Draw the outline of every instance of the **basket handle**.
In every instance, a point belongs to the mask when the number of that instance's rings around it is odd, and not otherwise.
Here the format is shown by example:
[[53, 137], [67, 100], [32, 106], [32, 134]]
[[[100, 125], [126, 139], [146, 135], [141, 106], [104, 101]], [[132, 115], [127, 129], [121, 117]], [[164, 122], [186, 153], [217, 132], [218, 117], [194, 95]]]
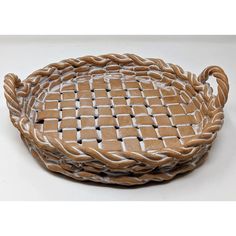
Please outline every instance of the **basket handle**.
[[215, 98], [215, 107], [218, 108], [223, 108], [228, 98], [229, 87], [227, 75], [225, 73], [223, 69], [217, 66], [210, 66], [203, 70], [203, 72], [198, 76], [198, 80], [202, 83], [204, 83], [208, 80], [209, 76], [213, 76], [216, 78], [218, 85], [217, 87], [218, 93]]
[[4, 93], [11, 116], [12, 114], [12, 119], [16, 120], [17, 117], [20, 117], [21, 111], [21, 107], [17, 98], [17, 93], [16, 95], [17, 88], [21, 85], [21, 81], [18, 77], [17, 75], [10, 73], [4, 76]]

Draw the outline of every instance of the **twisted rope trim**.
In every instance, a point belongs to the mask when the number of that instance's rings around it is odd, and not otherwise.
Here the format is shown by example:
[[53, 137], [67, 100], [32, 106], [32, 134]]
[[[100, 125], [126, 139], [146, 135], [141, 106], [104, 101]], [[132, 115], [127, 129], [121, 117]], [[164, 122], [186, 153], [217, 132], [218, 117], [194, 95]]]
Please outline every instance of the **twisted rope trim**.
[[90, 181], [102, 183], [107, 184], [116, 184], [126, 186], [130, 186], [141, 185], [153, 181], [157, 182], [168, 181], [172, 179], [178, 175], [193, 171], [196, 168], [203, 164], [207, 157], [207, 152], [202, 152], [202, 155], [199, 155], [198, 157], [187, 163], [185, 163], [178, 167], [176, 167], [167, 172], [151, 173], [147, 172], [141, 173], [137, 176], [131, 176], [127, 175], [119, 176], [102, 176], [97, 172], [88, 168], [86, 170], [80, 171], [75, 170], [73, 165], [61, 162], [60, 164], [52, 164], [48, 159], [48, 154], [44, 152], [38, 148], [23, 136], [22, 137], [24, 142], [31, 153], [45, 168], [51, 171], [62, 174], [73, 179], [81, 181]]
[[[109, 54], [96, 57], [94, 56], [87, 56], [76, 59], [70, 59], [64, 60], [58, 63], [54, 63], [34, 72], [21, 82], [15, 74], [6, 74], [4, 83], [5, 95], [10, 113], [12, 123], [18, 128], [23, 137], [27, 139], [36, 146], [37, 149], [48, 151], [53, 153], [58, 152], [76, 162], [82, 162], [84, 161], [91, 162], [95, 160], [104, 165], [111, 170], [117, 170], [130, 169], [134, 172], [140, 173], [141, 169], [146, 169], [149, 171], [161, 166], [170, 165], [179, 161], [191, 159], [195, 155], [199, 153], [203, 147], [212, 143], [216, 136], [216, 132], [220, 129], [223, 123], [223, 107], [227, 100], [229, 88], [227, 77], [222, 69], [216, 66], [208, 67], [201, 73], [199, 77], [189, 72], [185, 72], [180, 66], [166, 63], [162, 60], [153, 58], [145, 59], [133, 54], [127, 54], [123, 55], [115, 54]], [[85, 148], [79, 145], [79, 143], [75, 148], [59, 139], [44, 135], [34, 128], [30, 121], [23, 111], [23, 107], [24, 103], [23, 98], [30, 94], [32, 86], [36, 86], [43, 78], [48, 77], [52, 80], [60, 78], [53, 72], [71, 67], [76, 67], [79, 72], [88, 71], [92, 74], [100, 74], [104, 73], [103, 67], [112, 62], [117, 63], [117, 68], [121, 65], [134, 65], [136, 71], [121, 69], [120, 72], [126, 74], [134, 74], [138, 72], [156, 79], [160, 78], [160, 75], [154, 71], [159, 71], [171, 79], [176, 76], [190, 84], [196, 91], [201, 92], [204, 98], [209, 104], [209, 113], [212, 118], [204, 127], [201, 134], [195, 136], [183, 146], [175, 149], [167, 148], [150, 152], [119, 152], [119, 155], [101, 149]], [[216, 97], [211, 94], [210, 87], [204, 82], [212, 75], [216, 77], [218, 85], [218, 93]], [[99, 67], [98, 69], [90, 70], [91, 66]]]

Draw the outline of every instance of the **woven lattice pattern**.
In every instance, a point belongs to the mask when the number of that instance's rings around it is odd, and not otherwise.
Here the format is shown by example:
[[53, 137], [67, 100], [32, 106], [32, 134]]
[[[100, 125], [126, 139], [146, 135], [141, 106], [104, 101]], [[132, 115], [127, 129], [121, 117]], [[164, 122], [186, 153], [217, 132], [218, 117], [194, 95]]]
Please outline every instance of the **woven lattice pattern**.
[[70, 143], [79, 143], [86, 147], [100, 148], [112, 151], [144, 151], [161, 149], [165, 147], [179, 146], [198, 132], [199, 123], [202, 119], [201, 114], [190, 98], [187, 102], [178, 90], [149, 78], [133, 76], [127, 76], [119, 74], [111, 74], [106, 76], [95, 76], [86, 79], [80, 78], [76, 79], [72, 82], [66, 82], [54, 87], [43, 97], [38, 106], [36, 118], [37, 129], [38, 128], [45, 133], [53, 135]]
[[[48, 65], [44, 68], [34, 72], [21, 82], [15, 74], [6, 75], [4, 83], [5, 95], [10, 113], [11, 121], [18, 129], [24, 142], [34, 157], [38, 159], [47, 169], [57, 172], [78, 180], [88, 180], [99, 182], [126, 185], [144, 184], [150, 181], [160, 181], [169, 180], [179, 174], [191, 171], [200, 165], [205, 159], [209, 149], [223, 123], [223, 108], [227, 100], [229, 88], [227, 77], [222, 69], [216, 66], [207, 67], [199, 76], [185, 71], [180, 67], [163, 61], [159, 59], [147, 59], [131, 54], [124, 55], [114, 54], [108, 54], [97, 57], [89, 56], [66, 60]], [[206, 82], [209, 76], [214, 76], [218, 82], [217, 95], [213, 95], [211, 86]]]

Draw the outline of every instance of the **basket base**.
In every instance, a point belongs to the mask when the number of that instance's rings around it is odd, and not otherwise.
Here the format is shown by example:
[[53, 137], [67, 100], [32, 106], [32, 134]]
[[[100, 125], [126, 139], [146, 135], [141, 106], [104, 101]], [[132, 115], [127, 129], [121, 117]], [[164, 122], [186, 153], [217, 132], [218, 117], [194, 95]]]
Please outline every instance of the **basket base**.
[[78, 181], [90, 181], [98, 183], [119, 185], [124, 186], [129, 186], [142, 185], [151, 182], [165, 182], [171, 180], [177, 176], [182, 174], [187, 173], [195, 169], [199, 166], [206, 160], [208, 152], [211, 146], [209, 146], [205, 149], [200, 152], [196, 157], [184, 164], [179, 165], [172, 168], [165, 172], [158, 172], [158, 170], [153, 171], [140, 175], [135, 176], [134, 174], [126, 175], [113, 176], [103, 173], [94, 173], [86, 171], [82, 169], [74, 168], [76, 164], [72, 165], [65, 164], [60, 161], [62, 157], [57, 157], [57, 154], [53, 155], [50, 153], [41, 152], [43, 151], [37, 147], [24, 137], [20, 136], [28, 149], [36, 160], [48, 170], [53, 172], [58, 173]]

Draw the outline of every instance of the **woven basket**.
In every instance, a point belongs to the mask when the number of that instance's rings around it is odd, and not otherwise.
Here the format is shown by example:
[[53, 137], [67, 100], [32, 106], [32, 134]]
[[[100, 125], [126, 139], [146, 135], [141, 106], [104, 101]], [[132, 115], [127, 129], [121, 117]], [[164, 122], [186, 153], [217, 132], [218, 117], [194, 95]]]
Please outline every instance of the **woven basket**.
[[[182, 68], [176, 65], [166, 63], [159, 59], [145, 59], [133, 54], [120, 55], [116, 54], [109, 54], [96, 57], [90, 56], [64, 60], [58, 63], [54, 63], [34, 72], [21, 82], [15, 74], [6, 74], [4, 83], [5, 95], [10, 113], [11, 121], [20, 132], [23, 140], [34, 157], [48, 169], [81, 181], [88, 180], [98, 182], [125, 185], [137, 185], [146, 183], [150, 181], [164, 181], [172, 179], [178, 174], [188, 172], [199, 166], [205, 160], [206, 155], [223, 123], [223, 108], [227, 100], [229, 88], [227, 77], [222, 69], [217, 66], [211, 66], [207, 68], [198, 76], [189, 72], [184, 72]], [[215, 96], [210, 85], [206, 82], [209, 76], [214, 76], [218, 84], [218, 92]]]

